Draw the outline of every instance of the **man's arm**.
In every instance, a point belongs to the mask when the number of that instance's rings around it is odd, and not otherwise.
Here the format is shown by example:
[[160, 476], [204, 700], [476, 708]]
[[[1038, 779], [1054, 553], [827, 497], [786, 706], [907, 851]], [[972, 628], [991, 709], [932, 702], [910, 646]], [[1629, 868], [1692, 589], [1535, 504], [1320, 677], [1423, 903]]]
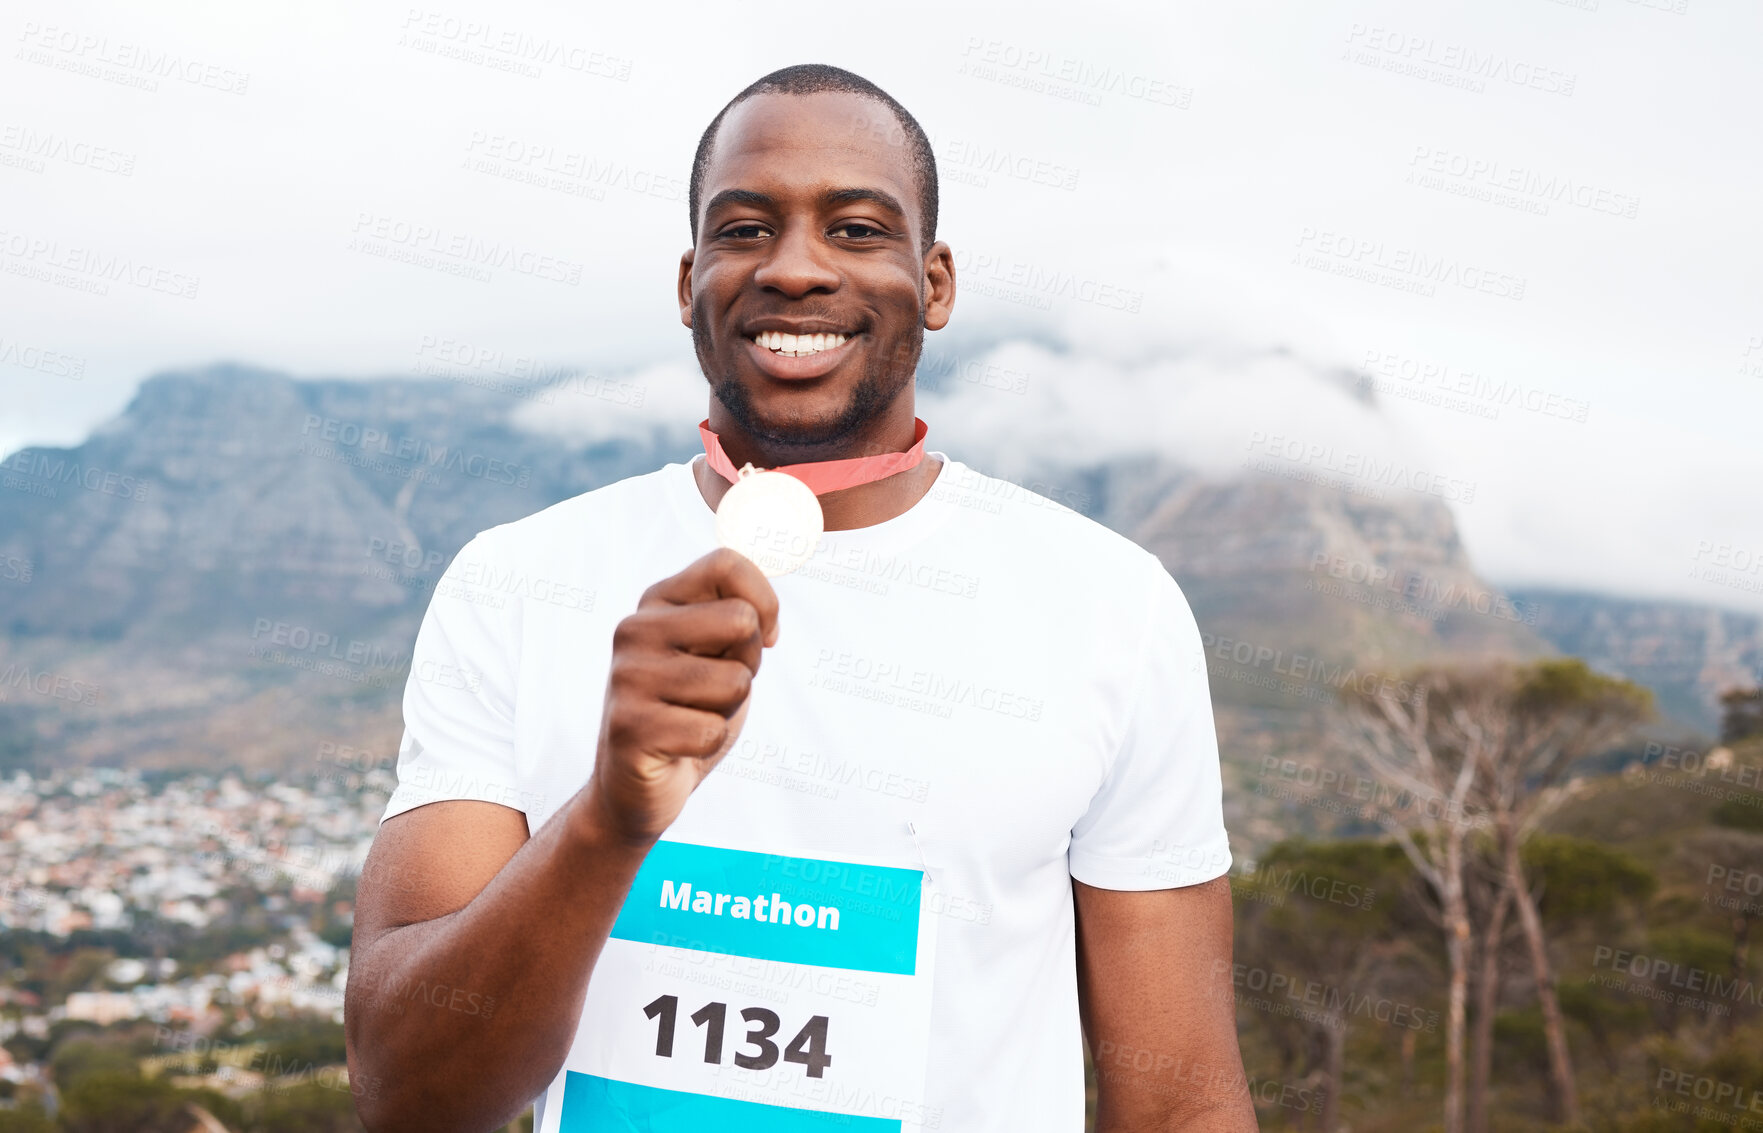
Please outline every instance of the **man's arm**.
[[1232, 906], [1228, 879], [1222, 878], [1182, 888], [1138, 891], [1107, 890], [1074, 881], [1080, 1013], [1098, 1077], [1097, 1132], [1103, 1133], [1241, 1133], [1258, 1129], [1238, 1046], [1231, 976]]
[[610, 837], [593, 821], [585, 790], [530, 840], [522, 813], [487, 801], [435, 802], [386, 820], [374, 842], [359, 885], [345, 1014], [351, 1084], [364, 1125], [371, 1130], [492, 1130], [516, 1116], [553, 1079], [574, 1037], [590, 973], [647, 850]]
[[757, 567], [733, 551], [717, 550], [650, 588], [615, 631], [593, 770], [586, 784], [529, 839], [523, 814], [492, 803], [458, 800], [420, 806], [383, 822], [365, 864], [358, 892], [345, 1010], [345, 1046], [358, 1113], [369, 1130], [482, 1131], [509, 1121], [556, 1076], [573, 1041], [590, 975], [642, 862], [694, 791], [734, 744], [748, 711], [748, 697], [764, 648], [777, 640], [777, 596]]

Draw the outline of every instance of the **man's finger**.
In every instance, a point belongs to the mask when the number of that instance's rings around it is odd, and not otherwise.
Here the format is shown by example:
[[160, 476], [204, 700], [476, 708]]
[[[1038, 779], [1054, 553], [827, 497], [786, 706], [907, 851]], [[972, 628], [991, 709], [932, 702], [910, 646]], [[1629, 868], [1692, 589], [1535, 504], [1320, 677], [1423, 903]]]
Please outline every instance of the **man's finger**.
[[612, 741], [667, 758], [701, 758], [715, 754], [726, 740], [730, 720], [719, 713], [658, 702], [637, 710], [622, 723], [614, 723]]
[[683, 607], [665, 607], [653, 610], [644, 616], [653, 618], [662, 642], [669, 648], [709, 657], [738, 657], [747, 661], [755, 671], [762, 650], [759, 615], [750, 602], [740, 598], [725, 598]]
[[737, 552], [727, 548], [718, 548], [695, 561], [684, 570], [650, 587], [643, 596], [638, 609], [659, 603], [686, 605], [726, 598], [740, 598], [750, 603], [759, 615], [761, 638], [766, 645], [774, 644], [777, 638], [778, 599], [770, 582], [753, 562]]
[[633, 684], [646, 684], [655, 690], [655, 698], [662, 703], [718, 713], [726, 718], [732, 715], [750, 694], [753, 673], [741, 660], [709, 657], [676, 658], [634, 662]]

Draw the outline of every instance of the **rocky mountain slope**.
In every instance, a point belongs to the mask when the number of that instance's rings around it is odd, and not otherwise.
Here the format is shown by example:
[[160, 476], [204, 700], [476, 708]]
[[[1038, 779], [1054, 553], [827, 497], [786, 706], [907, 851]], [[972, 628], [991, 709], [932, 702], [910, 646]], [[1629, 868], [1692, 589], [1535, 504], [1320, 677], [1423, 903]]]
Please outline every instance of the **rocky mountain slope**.
[[[516, 397], [446, 381], [302, 381], [250, 368], [224, 366], [150, 378], [121, 417], [72, 450], [23, 450], [0, 464], [0, 766], [16, 760], [300, 768], [343, 746], [389, 760], [396, 743], [403, 669], [429, 590], [457, 549], [476, 531], [697, 451], [688, 423], [674, 441], [613, 442], [583, 449], [512, 426]], [[1201, 624], [1227, 762], [1250, 776], [1267, 754], [1306, 749], [1318, 716], [1344, 681], [1399, 673], [1424, 660], [1571, 651], [1652, 684], [1680, 720], [1707, 729], [1719, 684], [1759, 667], [1757, 619], [1686, 607], [1670, 612], [1581, 595], [1502, 593], [1475, 574], [1446, 505], [1432, 498], [1370, 499], [1327, 486], [1262, 476], [1219, 481], [1150, 459], [1045, 470], [1050, 493], [1152, 549], [1182, 584]]]
[[1730, 688], [1763, 686], [1763, 618], [1751, 614], [1692, 604], [1543, 589], [1514, 590], [1513, 599], [1539, 611], [1536, 629], [1557, 651], [1582, 657], [1595, 667], [1653, 688], [1663, 715], [1713, 733], [1719, 718], [1719, 693]]

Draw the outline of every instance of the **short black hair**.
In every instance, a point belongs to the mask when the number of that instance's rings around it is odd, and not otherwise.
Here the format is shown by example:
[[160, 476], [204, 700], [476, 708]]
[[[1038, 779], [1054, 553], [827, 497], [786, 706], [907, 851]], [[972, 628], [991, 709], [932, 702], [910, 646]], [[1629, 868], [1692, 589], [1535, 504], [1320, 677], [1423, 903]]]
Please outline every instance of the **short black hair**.
[[938, 181], [932, 145], [921, 126], [899, 102], [869, 80], [847, 70], [823, 64], [802, 64], [784, 68], [766, 75], [749, 85], [726, 104], [705, 129], [694, 156], [689, 185], [690, 229], [696, 244], [701, 193], [718, 130], [728, 111], [755, 95], [769, 93], [804, 95], [825, 92], [855, 93], [883, 104], [890, 111], [902, 131], [917, 184], [922, 227], [920, 251], [927, 252], [935, 239], [938, 210]]

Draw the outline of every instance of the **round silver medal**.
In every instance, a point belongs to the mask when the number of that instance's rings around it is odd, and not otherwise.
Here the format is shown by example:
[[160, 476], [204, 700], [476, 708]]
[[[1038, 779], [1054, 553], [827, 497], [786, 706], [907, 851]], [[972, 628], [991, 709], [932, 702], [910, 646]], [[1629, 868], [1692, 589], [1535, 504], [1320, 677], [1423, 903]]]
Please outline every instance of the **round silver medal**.
[[718, 544], [740, 552], [754, 562], [768, 578], [787, 574], [805, 564], [813, 555], [824, 530], [824, 518], [818, 499], [806, 483], [786, 473], [755, 469], [749, 462], [738, 471], [736, 480], [722, 498], [714, 514]]

